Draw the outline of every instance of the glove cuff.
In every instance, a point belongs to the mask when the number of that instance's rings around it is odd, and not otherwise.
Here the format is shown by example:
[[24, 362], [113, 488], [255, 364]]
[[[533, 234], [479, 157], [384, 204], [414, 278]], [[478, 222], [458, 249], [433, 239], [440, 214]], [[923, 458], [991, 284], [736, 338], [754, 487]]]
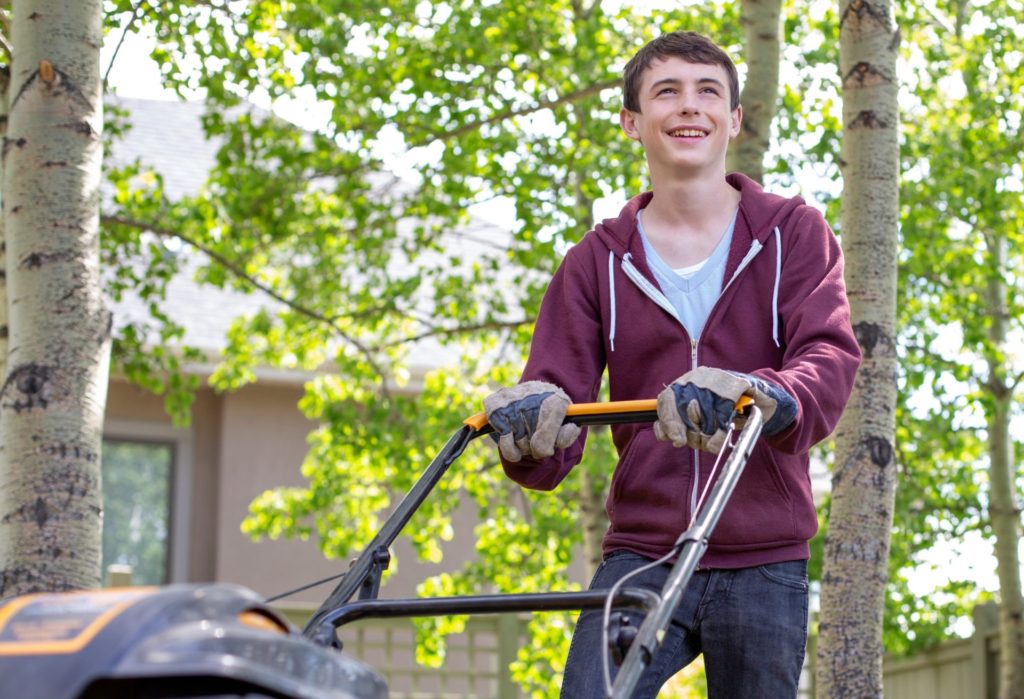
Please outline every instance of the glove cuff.
[[749, 383], [752, 389], [747, 393], [764, 415], [763, 435], [769, 437], [779, 434], [792, 425], [798, 413], [798, 404], [793, 396], [775, 383], [754, 375], [737, 372], [729, 372]]

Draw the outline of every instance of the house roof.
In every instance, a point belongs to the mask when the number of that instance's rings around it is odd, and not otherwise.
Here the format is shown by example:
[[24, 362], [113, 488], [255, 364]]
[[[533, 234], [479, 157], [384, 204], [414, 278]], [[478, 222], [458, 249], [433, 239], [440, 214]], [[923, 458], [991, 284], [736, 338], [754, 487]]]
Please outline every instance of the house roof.
[[[200, 119], [205, 109], [203, 103], [115, 97], [109, 100], [110, 105], [127, 111], [130, 127], [114, 142], [106, 160], [107, 165], [123, 167], [136, 161], [162, 175], [165, 194], [171, 201], [197, 193], [214, 164], [219, 142], [205, 138]], [[179, 255], [182, 267], [169, 284], [166, 302], [162, 304], [163, 310], [186, 330], [182, 343], [197, 348], [210, 355], [215, 355], [226, 345], [225, 336], [230, 321], [239, 316], [253, 313], [274, 303], [266, 297], [199, 283], [194, 274], [204, 260], [183, 250]], [[132, 323], [146, 324], [150, 317], [148, 302], [136, 295], [127, 292], [120, 301], [112, 302], [116, 325], [123, 326]]]
[[214, 164], [220, 142], [206, 139], [200, 122], [206, 106], [199, 102], [156, 100], [117, 97], [109, 100], [109, 105], [129, 111], [131, 127], [115, 142], [107, 159], [108, 163], [118, 166], [130, 164], [137, 159], [161, 174], [167, 198], [174, 200], [196, 193]]

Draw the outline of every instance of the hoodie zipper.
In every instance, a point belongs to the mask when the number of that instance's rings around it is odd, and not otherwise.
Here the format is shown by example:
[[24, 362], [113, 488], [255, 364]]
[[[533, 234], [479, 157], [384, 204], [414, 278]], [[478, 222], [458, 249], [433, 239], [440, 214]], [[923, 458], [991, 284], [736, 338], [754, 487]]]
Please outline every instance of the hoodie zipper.
[[[694, 460], [693, 475], [693, 480], [690, 497], [690, 515], [688, 521], [687, 528], [696, 514], [697, 500], [699, 487], [700, 471], [700, 458], [699, 451], [695, 447], [692, 451]], [[691, 339], [691, 370], [698, 366], [698, 339]]]
[[[681, 321], [671, 303], [661, 290], [647, 279], [631, 262], [632, 254], [627, 252], [622, 258], [621, 267], [626, 275], [641, 291], [682, 325]], [[726, 291], [761, 250], [764, 246], [755, 238], [747, 252], [728, 281], [723, 287], [709, 313], [705, 326], [706, 330]], [[693, 481], [690, 496], [690, 520], [694, 517], [698, 499], [700, 472], [700, 459], [699, 450], [693, 448]], [[691, 348], [691, 370], [698, 367], [698, 358], [699, 338], [690, 340]]]
[[[706, 330], [725, 293], [739, 275], [760, 251], [763, 246], [755, 239], [747, 253], [741, 261], [728, 281], [723, 287], [707, 317], [704, 328]], [[694, 466], [693, 471], [693, 482], [690, 497], [690, 521], [696, 516], [696, 511], [700, 486], [700, 453], [698, 449], [693, 449]], [[691, 340], [691, 370], [699, 367], [699, 359], [698, 355], [699, 337]]]
[[[627, 277], [649, 298], [657, 305], [682, 324], [674, 307], [661, 290], [646, 278], [632, 263], [632, 254], [627, 252], [622, 258], [620, 265]], [[727, 283], [723, 287], [708, 316], [708, 322], [719, 305], [721, 299], [732, 284], [760, 251], [764, 247], [756, 238], [752, 243], [747, 253], [741, 261]], [[695, 362], [697, 340], [692, 340], [692, 348], [691, 357]], [[614, 286], [611, 291], [614, 304]], [[609, 283], [613, 284], [611, 275], [609, 275]]]

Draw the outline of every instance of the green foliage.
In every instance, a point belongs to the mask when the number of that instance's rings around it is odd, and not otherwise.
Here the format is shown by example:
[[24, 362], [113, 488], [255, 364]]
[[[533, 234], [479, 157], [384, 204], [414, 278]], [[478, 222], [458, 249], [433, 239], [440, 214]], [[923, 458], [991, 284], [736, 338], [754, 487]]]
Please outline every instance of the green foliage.
[[[929, 11], [907, 7], [900, 23], [904, 38], [908, 87], [912, 95], [905, 110], [902, 154], [905, 176], [901, 193], [902, 249], [899, 294], [902, 375], [897, 438], [902, 475], [897, 497], [897, 525], [893, 535], [892, 586], [887, 612], [886, 648], [904, 654], [949, 636], [956, 621], [969, 618], [972, 606], [990, 595], [973, 587], [967, 570], [948, 571], [951, 581], [933, 594], [915, 596], [907, 587], [907, 573], [926, 558], [928, 551], [976, 532], [990, 540], [988, 512], [989, 492], [986, 419], [991, 411], [995, 393], [1010, 385], [1011, 414], [1021, 418], [1021, 398], [1013, 399], [1012, 375], [1024, 371], [1020, 357], [1009, 356], [989, 338], [994, 310], [986, 291], [994, 274], [1003, 282], [1009, 334], [1019, 342], [1024, 328], [1021, 270], [1022, 233], [1021, 164], [1024, 149], [1020, 121], [1023, 85], [1015, 41], [1021, 27], [1008, 5], [991, 4], [974, 8], [958, 2], [941, 2]], [[1007, 244], [1011, 259], [1001, 271], [994, 262], [994, 251], [999, 244]], [[1021, 496], [1022, 478], [1017, 477], [1017, 498]]]
[[785, 2], [783, 8], [783, 36], [782, 69], [780, 73], [780, 106], [773, 125], [776, 136], [770, 150], [767, 170], [775, 186], [796, 187], [800, 185], [813, 187], [800, 193], [827, 206], [826, 218], [835, 227], [838, 223], [839, 159], [841, 128], [841, 103], [838, 70], [838, 20], [834, 3]]
[[560, 677], [563, 672], [573, 627], [568, 614], [553, 614], [535, 615], [529, 624], [530, 643], [521, 646], [517, 653], [517, 659], [510, 665], [511, 675], [529, 697], [534, 699], [555, 698], [559, 696], [560, 683], [552, 680], [556, 677]]

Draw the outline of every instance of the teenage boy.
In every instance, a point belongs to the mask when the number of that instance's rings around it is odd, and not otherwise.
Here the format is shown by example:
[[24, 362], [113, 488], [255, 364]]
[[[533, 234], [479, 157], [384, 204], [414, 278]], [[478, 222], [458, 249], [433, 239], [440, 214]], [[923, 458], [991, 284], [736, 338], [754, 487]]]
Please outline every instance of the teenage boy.
[[[658, 421], [652, 425], [622, 425], [611, 428], [619, 456], [606, 505], [610, 526], [603, 540], [604, 557], [590, 589], [606, 589], [626, 574], [666, 554], [689, 523], [722, 443], [734, 403], [742, 395], [751, 396], [764, 413], [765, 426], [650, 669], [643, 675], [635, 697], [654, 697], [663, 683], [703, 652], [709, 697], [795, 697], [805, 648], [808, 606], [806, 564], [817, 521], [808, 477], [809, 449], [833, 431], [848, 398], [861, 356], [849, 322], [841, 249], [820, 213], [799, 199], [771, 195], [743, 174], [725, 174], [726, 149], [742, 126], [736, 69], [727, 54], [705, 37], [687, 31], [663, 35], [643, 47], [626, 66], [620, 123], [625, 134], [643, 145], [652, 189], [631, 199], [617, 217], [601, 222], [568, 252], [544, 296], [522, 382], [487, 397], [485, 408], [498, 436], [505, 473], [526, 488], [552, 490], [581, 458], [587, 431], [561, 423], [569, 403], [594, 401], [606, 365], [612, 401], [658, 397]], [[579, 616], [564, 674], [561, 696], [573, 699], [602, 696], [601, 610], [586, 610]], [[631, 579], [628, 584], [660, 591], [670, 568], [668, 563]]]

